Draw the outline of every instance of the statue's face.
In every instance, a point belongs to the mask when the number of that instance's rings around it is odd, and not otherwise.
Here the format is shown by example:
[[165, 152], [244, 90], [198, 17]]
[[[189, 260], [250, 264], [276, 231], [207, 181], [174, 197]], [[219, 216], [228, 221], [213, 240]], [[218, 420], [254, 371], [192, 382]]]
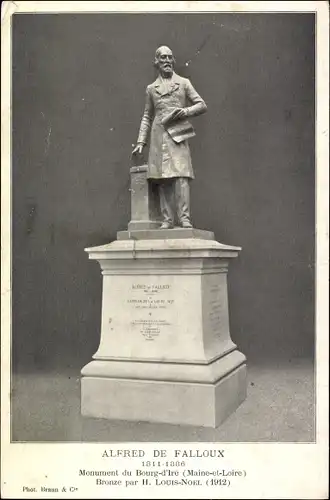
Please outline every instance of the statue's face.
[[159, 54], [158, 53], [157, 59], [158, 67], [161, 73], [165, 75], [171, 75], [173, 72], [174, 60], [172, 52], [168, 47], [162, 47]]

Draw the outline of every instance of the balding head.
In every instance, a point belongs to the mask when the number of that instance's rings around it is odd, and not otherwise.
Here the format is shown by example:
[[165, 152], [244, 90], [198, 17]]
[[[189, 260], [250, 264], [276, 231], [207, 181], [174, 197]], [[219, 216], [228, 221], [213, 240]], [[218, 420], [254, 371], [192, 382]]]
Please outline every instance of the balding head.
[[155, 59], [158, 59], [161, 54], [170, 54], [173, 58], [173, 54], [170, 48], [169, 47], [164, 45], [165, 46], [161, 46], [156, 50], [155, 55]]

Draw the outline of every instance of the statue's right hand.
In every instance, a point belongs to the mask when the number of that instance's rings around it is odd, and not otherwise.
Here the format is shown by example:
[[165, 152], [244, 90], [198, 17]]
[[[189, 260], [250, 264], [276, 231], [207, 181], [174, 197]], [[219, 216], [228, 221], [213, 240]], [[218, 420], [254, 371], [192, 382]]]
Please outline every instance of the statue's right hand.
[[138, 143], [135, 147], [132, 152], [132, 155], [141, 154], [142, 154], [142, 149], [143, 151], [144, 144], [140, 143]]

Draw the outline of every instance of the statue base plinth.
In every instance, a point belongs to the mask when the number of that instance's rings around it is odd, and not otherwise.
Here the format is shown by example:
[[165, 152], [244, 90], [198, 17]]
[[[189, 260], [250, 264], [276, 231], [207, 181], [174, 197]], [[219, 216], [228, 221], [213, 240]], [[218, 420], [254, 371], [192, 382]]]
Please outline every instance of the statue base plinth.
[[150, 239], [184, 239], [191, 238], [196, 239], [214, 240], [214, 233], [210, 231], [203, 230], [192, 228], [175, 227], [172, 229], [144, 229], [121, 231], [117, 231], [117, 240], [124, 240], [131, 239], [135, 240]]
[[[219, 425], [246, 398], [246, 359], [230, 338], [227, 290], [227, 276], [229, 261], [237, 256], [241, 248], [221, 244], [212, 239], [197, 238], [198, 230], [178, 229], [186, 234], [196, 234], [195, 238], [122, 239], [103, 246], [86, 249], [90, 258], [99, 261], [102, 270], [103, 284], [101, 338], [98, 350], [93, 357], [93, 361], [83, 368], [81, 386], [82, 395], [81, 410], [83, 415], [91, 417], [194, 425], [212, 427]], [[172, 235], [177, 230], [168, 230]]]

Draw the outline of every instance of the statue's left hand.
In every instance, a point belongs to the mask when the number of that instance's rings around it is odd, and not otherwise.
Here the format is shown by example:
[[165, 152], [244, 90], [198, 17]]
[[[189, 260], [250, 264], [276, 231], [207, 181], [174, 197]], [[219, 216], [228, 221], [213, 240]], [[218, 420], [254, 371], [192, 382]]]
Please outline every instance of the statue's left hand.
[[187, 117], [187, 110], [184, 108], [178, 108], [175, 113], [175, 114], [173, 118], [176, 119], [182, 119]]

